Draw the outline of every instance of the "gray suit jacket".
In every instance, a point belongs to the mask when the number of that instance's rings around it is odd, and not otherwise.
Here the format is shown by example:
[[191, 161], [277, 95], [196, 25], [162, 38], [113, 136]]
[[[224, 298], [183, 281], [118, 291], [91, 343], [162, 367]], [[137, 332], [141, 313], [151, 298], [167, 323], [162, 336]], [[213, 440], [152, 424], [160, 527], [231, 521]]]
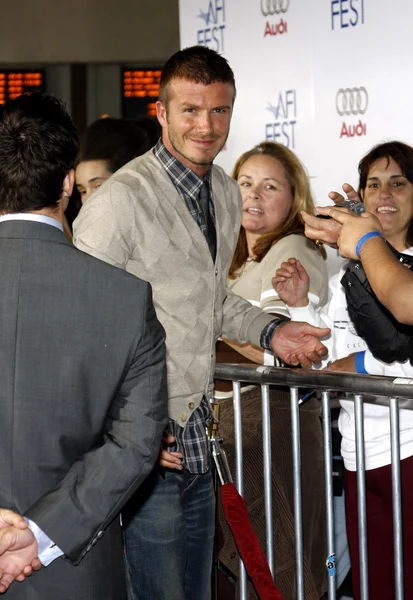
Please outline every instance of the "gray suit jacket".
[[1, 289], [0, 296], [0, 363], [1, 367], [0, 408], [0, 506], [9, 507], [33, 519], [66, 554], [21, 584], [15, 582], [7, 593], [8, 598], [23, 600], [85, 600], [124, 599], [123, 546], [117, 514], [152, 469], [158, 454], [162, 432], [167, 421], [167, 401], [164, 338], [164, 330], [156, 318], [149, 284], [83, 253], [73, 247], [59, 230], [46, 224], [22, 221], [0, 222]]

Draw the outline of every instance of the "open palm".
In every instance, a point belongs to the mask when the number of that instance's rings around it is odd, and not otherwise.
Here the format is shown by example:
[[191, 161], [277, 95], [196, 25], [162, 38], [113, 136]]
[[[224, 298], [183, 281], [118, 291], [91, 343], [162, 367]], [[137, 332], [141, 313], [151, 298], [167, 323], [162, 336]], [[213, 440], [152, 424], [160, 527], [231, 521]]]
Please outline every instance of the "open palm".
[[307, 369], [313, 364], [318, 364], [327, 354], [327, 349], [322, 343], [319, 338], [325, 337], [330, 333], [330, 329], [315, 327], [306, 323], [290, 321], [282, 324], [276, 331], [272, 339], [272, 348], [275, 354], [285, 362], [292, 365], [296, 365], [300, 364]]

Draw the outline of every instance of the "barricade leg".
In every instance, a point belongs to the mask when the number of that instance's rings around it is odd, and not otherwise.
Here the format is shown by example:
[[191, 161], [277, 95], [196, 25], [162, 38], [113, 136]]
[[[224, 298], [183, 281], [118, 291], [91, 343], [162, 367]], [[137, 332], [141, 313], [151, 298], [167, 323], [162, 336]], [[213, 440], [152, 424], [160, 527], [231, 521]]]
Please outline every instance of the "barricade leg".
[[264, 487], [265, 516], [266, 524], [266, 549], [267, 559], [271, 572], [274, 578], [274, 556], [273, 533], [272, 498], [271, 458], [271, 434], [270, 407], [269, 385], [261, 385], [262, 409], [262, 415], [263, 421], [262, 425], [263, 437], [263, 465]]
[[332, 450], [331, 427], [330, 400], [329, 392], [322, 392], [322, 411], [323, 427], [324, 449], [325, 488], [326, 500], [327, 546], [328, 589], [328, 596], [329, 600], [336, 600], [336, 573], [335, 562], [336, 558], [335, 553], [334, 530], [333, 485], [333, 467]]
[[297, 600], [304, 600], [304, 584], [303, 561], [303, 546], [302, 523], [302, 507], [301, 484], [301, 463], [300, 440], [299, 405], [298, 389], [293, 387], [290, 389], [291, 409], [292, 431], [293, 467], [294, 495], [294, 512], [295, 534], [295, 546], [297, 577]]
[[390, 398], [390, 422], [391, 444], [392, 468], [392, 492], [393, 514], [394, 550], [395, 572], [395, 594], [396, 600], [404, 600], [403, 562], [403, 532], [402, 509], [401, 486], [400, 453], [400, 439], [399, 416], [399, 402], [397, 398]]
[[[234, 381], [233, 384], [233, 395], [234, 417], [235, 446], [236, 462], [236, 488], [240, 495], [243, 496], [243, 458], [242, 435], [242, 420], [241, 397], [241, 387], [240, 382]], [[240, 562], [239, 578], [240, 582], [240, 600], [247, 600], [247, 583], [246, 572], [241, 559]]]
[[359, 530], [360, 584], [360, 594], [361, 600], [369, 600], [368, 570], [368, 556], [367, 533], [367, 517], [366, 496], [365, 473], [364, 436], [364, 427], [363, 422], [364, 416], [362, 395], [356, 393], [355, 398], [355, 418], [356, 440], [357, 481], [358, 512]]

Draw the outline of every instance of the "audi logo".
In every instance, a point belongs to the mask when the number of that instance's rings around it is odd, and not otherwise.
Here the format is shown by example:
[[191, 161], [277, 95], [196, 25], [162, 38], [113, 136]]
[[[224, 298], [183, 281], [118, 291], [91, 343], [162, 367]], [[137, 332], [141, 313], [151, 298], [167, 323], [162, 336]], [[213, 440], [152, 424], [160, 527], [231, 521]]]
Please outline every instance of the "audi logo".
[[284, 13], [288, 10], [289, 6], [289, 0], [261, 0], [261, 12], [265, 17], [270, 16], [277, 14]]
[[336, 96], [336, 107], [337, 111], [340, 116], [347, 115], [352, 115], [363, 114], [366, 112], [368, 105], [368, 94], [365, 87], [355, 88], [339, 89]]

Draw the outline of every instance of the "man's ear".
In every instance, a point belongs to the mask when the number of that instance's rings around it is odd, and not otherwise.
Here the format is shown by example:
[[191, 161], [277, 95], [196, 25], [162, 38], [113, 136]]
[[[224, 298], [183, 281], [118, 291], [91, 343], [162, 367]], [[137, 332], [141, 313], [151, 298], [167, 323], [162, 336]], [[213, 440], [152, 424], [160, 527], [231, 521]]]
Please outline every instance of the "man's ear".
[[64, 179], [63, 186], [63, 190], [61, 202], [62, 207], [64, 212], [68, 205], [71, 194], [72, 195], [75, 179], [75, 173], [74, 169], [71, 169]]
[[157, 117], [159, 122], [162, 127], [167, 127], [167, 121], [166, 108], [164, 104], [160, 101], [158, 100], [156, 104]]
[[75, 181], [75, 172], [72, 168], [66, 176], [63, 183], [63, 193], [68, 196], [70, 197], [72, 194]]

